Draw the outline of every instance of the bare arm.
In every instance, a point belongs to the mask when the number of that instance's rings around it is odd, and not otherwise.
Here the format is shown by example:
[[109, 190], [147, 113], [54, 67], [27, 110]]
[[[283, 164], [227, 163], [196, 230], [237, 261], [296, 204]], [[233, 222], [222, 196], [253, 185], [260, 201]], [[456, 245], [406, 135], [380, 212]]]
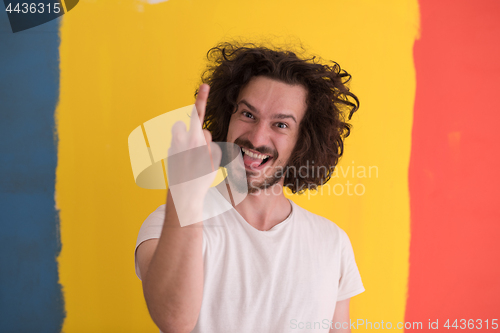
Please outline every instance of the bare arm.
[[351, 333], [350, 326], [350, 317], [349, 312], [350, 298], [345, 300], [337, 302], [333, 319], [333, 328], [330, 328], [330, 333]]
[[149, 240], [141, 244], [137, 250], [137, 258], [143, 283], [144, 296], [151, 316], [156, 325], [165, 333], [174, 332], [190, 332], [196, 324], [201, 306], [203, 290], [202, 232], [202, 222], [184, 227], [180, 227], [171, 196], [169, 190], [167, 199], [165, 221], [160, 239]]
[[[193, 191], [188, 192], [190, 201], [176, 198], [175, 206], [170, 189], [168, 190], [164, 224], [160, 238], [143, 242], [137, 249], [137, 259], [143, 283], [143, 292], [151, 317], [163, 333], [178, 332], [191, 332], [196, 325], [201, 307], [203, 291], [204, 273], [202, 253], [203, 231], [203, 222], [191, 223], [182, 227], [175, 207], [189, 214], [189, 221], [201, 221], [203, 199], [202, 195], [190, 196]], [[176, 144], [179, 152], [198, 144], [200, 139], [210, 145], [211, 137], [209, 131], [203, 130], [204, 139], [192, 131], [193, 123], [189, 133], [174, 124], [173, 132], [172, 147]], [[200, 90], [195, 104], [198, 112], [199, 120], [203, 123], [206, 102], [208, 95], [208, 85], [206, 91]], [[197, 193], [206, 193], [211, 183], [210, 180], [199, 187]], [[213, 167], [218, 168], [218, 161], [213, 161]], [[180, 171], [184, 170], [181, 164]]]

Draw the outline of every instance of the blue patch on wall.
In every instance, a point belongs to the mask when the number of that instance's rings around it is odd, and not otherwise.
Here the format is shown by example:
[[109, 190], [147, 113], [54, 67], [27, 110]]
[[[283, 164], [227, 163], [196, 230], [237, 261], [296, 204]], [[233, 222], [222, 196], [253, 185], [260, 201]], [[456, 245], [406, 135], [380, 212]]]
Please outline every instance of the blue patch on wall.
[[55, 208], [54, 194], [55, 188], [55, 172], [57, 164], [57, 139], [55, 135], [54, 113], [57, 105], [59, 93], [59, 18], [31, 29], [13, 34], [4, 10], [0, 14], [0, 225], [0, 332], [6, 333], [15, 332], [60, 332], [65, 315], [63, 294], [58, 279], [58, 268], [56, 259], [61, 249], [58, 214]]

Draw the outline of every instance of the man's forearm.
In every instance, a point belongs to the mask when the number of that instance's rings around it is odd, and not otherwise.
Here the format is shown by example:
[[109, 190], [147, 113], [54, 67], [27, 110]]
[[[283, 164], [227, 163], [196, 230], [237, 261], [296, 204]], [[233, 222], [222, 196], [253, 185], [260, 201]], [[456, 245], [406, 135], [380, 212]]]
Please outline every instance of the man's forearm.
[[[194, 327], [197, 321], [201, 306], [203, 293], [203, 261], [202, 254], [203, 226], [201, 222], [181, 227], [179, 222], [171, 195], [169, 190], [167, 200], [164, 226], [155, 252], [152, 258], [143, 282], [144, 294], [149, 311], [153, 320], [164, 333], [171, 332], [190, 332]], [[196, 214], [201, 216], [201, 207], [191, 207]]]

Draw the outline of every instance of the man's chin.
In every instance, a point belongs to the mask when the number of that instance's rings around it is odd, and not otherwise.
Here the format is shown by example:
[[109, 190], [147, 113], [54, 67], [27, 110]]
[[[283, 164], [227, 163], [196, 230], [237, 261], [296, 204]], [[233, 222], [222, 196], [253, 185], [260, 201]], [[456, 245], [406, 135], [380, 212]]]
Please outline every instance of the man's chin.
[[[283, 175], [278, 172], [271, 164], [264, 169], [260, 170], [251, 170], [251, 168], [245, 167], [246, 179], [247, 193], [255, 195], [260, 193], [262, 191], [266, 192], [274, 189], [272, 187], [280, 181]], [[268, 174], [272, 168], [273, 173], [269, 176], [266, 177], [266, 170]], [[276, 192], [276, 189], [273, 191]]]
[[248, 190], [248, 194], [254, 194], [254, 195], [259, 193], [262, 191], [271, 191], [273, 186], [277, 184], [280, 180], [280, 178], [277, 178], [271, 177], [264, 180], [259, 180], [248, 178], [247, 177]]

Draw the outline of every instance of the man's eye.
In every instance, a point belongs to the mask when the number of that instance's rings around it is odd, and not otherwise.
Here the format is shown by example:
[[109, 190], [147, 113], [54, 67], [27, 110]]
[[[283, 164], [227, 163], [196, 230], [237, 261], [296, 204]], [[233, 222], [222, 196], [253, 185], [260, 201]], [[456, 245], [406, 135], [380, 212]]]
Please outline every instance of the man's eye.
[[253, 118], [253, 115], [250, 113], [246, 111], [243, 111], [242, 113], [245, 117], [249, 118]]
[[282, 128], [280, 129], [284, 129], [288, 127], [288, 125], [284, 123], [277, 123], [277, 127]]

